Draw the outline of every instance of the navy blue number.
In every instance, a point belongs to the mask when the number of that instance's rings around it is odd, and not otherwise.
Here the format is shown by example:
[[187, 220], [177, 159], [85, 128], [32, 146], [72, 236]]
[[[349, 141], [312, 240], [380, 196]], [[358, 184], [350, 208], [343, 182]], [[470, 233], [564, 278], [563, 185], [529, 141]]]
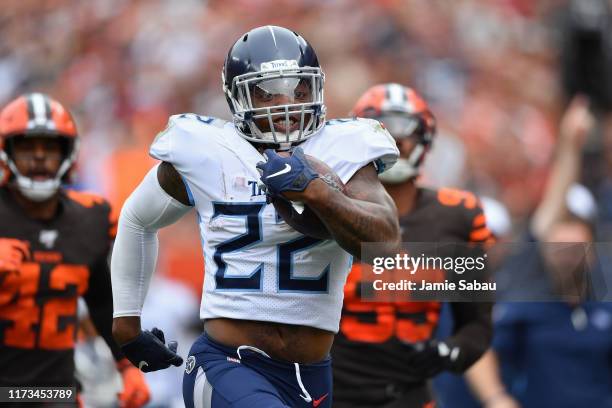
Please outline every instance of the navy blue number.
[[322, 242], [321, 240], [305, 236], [292, 241], [278, 245], [278, 265], [279, 291], [304, 292], [327, 292], [328, 286], [329, 265], [325, 269], [317, 278], [296, 278], [292, 277], [293, 259], [294, 254], [308, 249]]
[[183, 118], [194, 117], [199, 121], [203, 123], [208, 124], [212, 123], [215, 119], [216, 118], [211, 117], [194, 114], [183, 114], [178, 118]]
[[339, 118], [337, 119], [332, 119], [327, 121], [326, 124], [327, 125], [332, 126], [336, 124], [346, 123], [349, 122], [357, 120], [353, 118], [349, 118], [343, 119]]
[[223, 255], [227, 253], [246, 249], [249, 246], [261, 241], [262, 237], [261, 226], [261, 219], [260, 214], [266, 203], [234, 204], [213, 203], [214, 212], [211, 220], [218, 216], [233, 217], [242, 217], [246, 218], [246, 232], [229, 240], [225, 241], [217, 246], [214, 253], [213, 258], [217, 268], [215, 276], [216, 288], [223, 290], [261, 290], [262, 273], [263, 265], [261, 265], [249, 276], [226, 276], [227, 264], [223, 259]]
[[[214, 212], [211, 220], [218, 216], [225, 217], [237, 217], [246, 219], [246, 232], [222, 243], [217, 246], [213, 255], [213, 259], [217, 267], [215, 275], [216, 288], [220, 290], [251, 290], [258, 291], [262, 289], [262, 279], [263, 263], [248, 276], [233, 276], [227, 275], [227, 264], [223, 259], [224, 254], [245, 249], [261, 241], [262, 237], [261, 226], [261, 213], [266, 203], [231, 204], [219, 203], [213, 203]], [[304, 292], [327, 292], [328, 285], [329, 265], [317, 278], [293, 278], [293, 255], [306, 250], [324, 241], [304, 236], [277, 246], [278, 256], [278, 273], [279, 291]]]

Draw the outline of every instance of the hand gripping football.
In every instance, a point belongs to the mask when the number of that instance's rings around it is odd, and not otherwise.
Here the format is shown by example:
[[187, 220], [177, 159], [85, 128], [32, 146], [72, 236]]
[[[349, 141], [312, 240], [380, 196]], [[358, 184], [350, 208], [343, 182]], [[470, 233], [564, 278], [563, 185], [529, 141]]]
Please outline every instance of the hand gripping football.
[[[277, 212], [287, 224], [302, 234], [319, 239], [332, 239], [331, 235], [323, 223], [313, 210], [299, 202], [292, 202], [281, 197], [276, 197], [272, 202]], [[327, 164], [316, 158], [309, 155], [305, 155], [306, 159], [314, 171], [318, 174], [320, 178], [330, 186], [340, 192], [345, 193], [345, 186], [340, 178]], [[286, 155], [289, 153], [278, 153]]]

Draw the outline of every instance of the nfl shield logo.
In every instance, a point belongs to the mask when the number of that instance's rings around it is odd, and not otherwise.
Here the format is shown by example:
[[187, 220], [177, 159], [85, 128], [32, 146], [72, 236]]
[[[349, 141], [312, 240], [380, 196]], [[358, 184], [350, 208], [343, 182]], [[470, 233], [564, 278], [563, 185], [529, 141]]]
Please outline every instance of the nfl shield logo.
[[41, 230], [39, 235], [39, 239], [40, 243], [44, 245], [47, 249], [51, 249], [53, 247], [58, 236], [58, 231], [56, 230]]

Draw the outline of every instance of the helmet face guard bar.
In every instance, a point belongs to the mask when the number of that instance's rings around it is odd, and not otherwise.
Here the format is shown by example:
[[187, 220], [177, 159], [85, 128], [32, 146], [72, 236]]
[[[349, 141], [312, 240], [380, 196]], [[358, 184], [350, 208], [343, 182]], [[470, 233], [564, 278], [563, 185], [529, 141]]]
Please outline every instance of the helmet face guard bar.
[[[261, 143], [292, 144], [302, 141], [315, 134], [321, 129], [324, 123], [326, 110], [323, 101], [323, 91], [324, 75], [320, 68], [306, 67], [284, 69], [254, 72], [237, 76], [232, 80], [231, 90], [226, 90], [227, 95], [231, 102], [234, 112], [234, 121], [238, 130], [245, 139]], [[255, 106], [253, 92], [256, 87], [271, 95], [284, 95], [288, 101], [294, 102], [294, 90], [303, 83], [307, 83], [310, 94], [308, 101], [301, 103], [291, 103], [259, 107]], [[274, 121], [283, 117], [285, 121], [285, 132], [280, 132], [275, 129]], [[266, 118], [270, 130], [262, 130], [254, 121]], [[299, 120], [299, 128], [293, 131], [289, 125], [292, 120]]]
[[379, 179], [385, 184], [398, 184], [406, 181], [419, 175], [419, 169], [432, 142], [435, 132], [435, 128], [428, 126], [425, 119], [419, 114], [411, 114], [406, 112], [395, 111], [391, 112], [386, 112], [381, 115], [376, 117], [376, 120], [381, 121], [396, 141], [405, 140], [410, 138], [416, 142], [416, 143], [408, 158], [399, 158], [395, 165], [386, 172], [379, 174]]
[[392, 136], [397, 140], [404, 139], [410, 137], [416, 137], [418, 142], [426, 146], [430, 144], [433, 139], [433, 130], [429, 129], [423, 118], [417, 114], [409, 114], [401, 112], [387, 112], [382, 115], [375, 117], [375, 119], [382, 123]]
[[[6, 165], [14, 175], [16, 186], [24, 196], [35, 202], [40, 202], [48, 199], [58, 191], [64, 177], [70, 170], [75, 162], [78, 154], [79, 146], [79, 139], [45, 132], [48, 134], [46, 137], [59, 138], [63, 139], [66, 143], [66, 147], [62, 161], [54, 177], [49, 179], [40, 181], [32, 179], [21, 174], [16, 165], [12, 157], [9, 153], [12, 149], [12, 144], [14, 137], [7, 138], [5, 149], [0, 150], [0, 161]], [[32, 135], [45, 137], [44, 132], [32, 133]], [[29, 136], [19, 136], [23, 138]]]

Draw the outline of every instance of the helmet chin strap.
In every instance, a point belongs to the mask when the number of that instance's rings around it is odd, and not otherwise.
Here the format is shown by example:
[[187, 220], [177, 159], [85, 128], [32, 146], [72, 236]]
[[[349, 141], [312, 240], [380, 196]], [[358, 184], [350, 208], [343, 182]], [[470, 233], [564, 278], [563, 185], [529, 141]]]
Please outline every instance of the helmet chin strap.
[[50, 179], [42, 181], [36, 181], [21, 175], [16, 175], [16, 184], [20, 192], [27, 198], [36, 202], [42, 202], [47, 200], [53, 196], [58, 190], [60, 186], [60, 180], [57, 178]]
[[71, 166], [73, 161], [72, 156], [63, 161], [55, 177], [41, 181], [34, 180], [21, 174], [14, 163], [11, 159], [6, 160], [6, 162], [14, 175], [15, 175], [15, 183], [20, 192], [27, 198], [35, 202], [42, 202], [47, 200], [53, 196], [58, 190], [61, 184], [61, 179]]
[[417, 169], [410, 165], [409, 161], [406, 159], [400, 158], [394, 165], [393, 167], [378, 175], [381, 182], [387, 184], [398, 184], [404, 182], [417, 175], [418, 173]]
[[397, 184], [405, 182], [411, 178], [416, 177], [419, 173], [418, 165], [422, 162], [422, 158], [425, 152], [425, 147], [421, 144], [417, 144], [407, 159], [403, 158], [399, 158], [395, 164], [388, 170], [378, 175], [379, 179], [386, 184]]

